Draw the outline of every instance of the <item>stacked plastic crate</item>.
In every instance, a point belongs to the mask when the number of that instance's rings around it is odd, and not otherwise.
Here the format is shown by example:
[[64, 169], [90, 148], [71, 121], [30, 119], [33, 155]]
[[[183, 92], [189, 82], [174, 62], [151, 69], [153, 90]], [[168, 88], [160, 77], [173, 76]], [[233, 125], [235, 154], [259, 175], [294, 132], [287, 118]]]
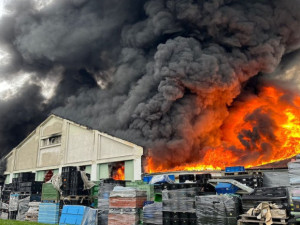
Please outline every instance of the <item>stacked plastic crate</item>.
[[108, 225], [125, 225], [132, 224], [130, 225], [138, 224], [140, 219], [140, 211], [143, 207], [145, 201], [147, 200], [146, 191], [140, 191], [134, 188], [124, 187], [115, 187], [113, 191], [110, 194], [109, 204], [109, 208]]
[[77, 171], [77, 168], [75, 167], [63, 167], [62, 170], [62, 184], [63, 196], [68, 196], [70, 195], [71, 187], [71, 181], [72, 173]]
[[87, 207], [83, 206], [75, 206], [65, 205], [63, 208], [60, 220], [60, 225], [75, 224], [81, 224], [86, 210], [87, 210]]
[[291, 203], [290, 201], [291, 207], [291, 213], [294, 217], [295, 222], [299, 222], [300, 220], [300, 161], [298, 158], [296, 161], [288, 163], [288, 169], [290, 182], [291, 188], [290, 192], [291, 194]]
[[197, 196], [195, 204], [196, 205], [197, 225], [210, 225], [214, 224], [231, 225], [236, 225], [238, 217], [240, 214], [240, 201], [237, 196], [227, 195], [209, 195], [205, 196]]
[[163, 223], [162, 215], [163, 217], [162, 210], [162, 203], [160, 202], [154, 202], [153, 204], [149, 204], [144, 206], [143, 209], [143, 224], [146, 225], [162, 225]]
[[19, 195], [20, 194], [10, 194], [9, 207], [9, 213], [8, 215], [9, 219], [14, 220], [16, 219], [18, 209]]
[[163, 224], [188, 224], [192, 225], [196, 224], [195, 203], [195, 197], [200, 195], [203, 186], [200, 184], [191, 183], [193, 184], [171, 184], [167, 186], [167, 189], [162, 191], [163, 211]]
[[126, 182], [126, 187], [130, 187], [135, 188], [138, 190], [142, 191], [146, 191], [147, 195], [147, 201], [153, 201], [154, 199], [154, 186], [153, 184], [149, 184], [143, 181], [136, 181], [132, 182]]
[[268, 188], [256, 188], [253, 193], [249, 194], [250, 195], [245, 194], [242, 196], [242, 200], [243, 212], [246, 213], [249, 209], [254, 208], [262, 202], [269, 202], [274, 203], [278, 205], [279, 209], [288, 209], [289, 207], [289, 198], [288, 191], [287, 187], [272, 187]]
[[42, 202], [47, 202], [58, 203], [60, 198], [59, 192], [56, 190], [52, 184], [53, 183], [44, 183], [42, 187], [42, 194], [41, 198]]
[[94, 181], [95, 185], [96, 186], [93, 186], [90, 190], [90, 196], [92, 200], [92, 207], [97, 208], [98, 206], [98, 200], [99, 184], [101, 182], [97, 181]]
[[112, 179], [107, 179], [105, 180], [101, 180], [99, 184], [98, 201], [98, 218], [99, 224], [103, 225], [107, 225], [108, 223], [109, 203], [109, 199], [111, 191], [113, 191], [114, 187], [119, 186], [124, 186], [125, 184], [125, 182], [121, 181], [116, 181]]
[[59, 203], [41, 203], [39, 206], [38, 222], [41, 223], [54, 224], [58, 224], [59, 220]]

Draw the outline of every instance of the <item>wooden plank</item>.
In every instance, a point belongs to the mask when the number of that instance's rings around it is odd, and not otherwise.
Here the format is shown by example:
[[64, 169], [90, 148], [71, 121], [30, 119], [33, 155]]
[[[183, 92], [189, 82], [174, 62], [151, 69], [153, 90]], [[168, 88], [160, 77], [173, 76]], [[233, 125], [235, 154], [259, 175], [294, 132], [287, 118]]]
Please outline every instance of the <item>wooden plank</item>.
[[[261, 225], [265, 225], [266, 223], [264, 221], [256, 220], [250, 220], [240, 219], [242, 220], [238, 220], [238, 224], [241, 225], [246, 225], [248, 223], [253, 223]], [[272, 224], [278, 224], [285, 225], [289, 223], [287, 222], [274, 222], [274, 220]]]
[[[250, 215], [246, 214], [243, 214], [239, 216], [242, 217], [255, 218], [257, 220], [258, 220], [257, 217], [257, 216]], [[272, 219], [279, 220], [287, 220], [290, 218], [288, 217], [283, 217], [285, 218], [279, 217], [272, 217]]]

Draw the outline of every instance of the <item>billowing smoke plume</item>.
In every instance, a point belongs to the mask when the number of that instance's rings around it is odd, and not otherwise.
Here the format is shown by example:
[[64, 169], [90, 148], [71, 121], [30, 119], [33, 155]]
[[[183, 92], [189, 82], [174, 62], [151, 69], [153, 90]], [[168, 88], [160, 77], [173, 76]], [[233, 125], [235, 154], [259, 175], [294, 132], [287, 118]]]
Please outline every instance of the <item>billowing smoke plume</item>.
[[[7, 105], [5, 112], [13, 117], [17, 107], [20, 117], [9, 119], [0, 118], [1, 137], [10, 140], [15, 138], [15, 131], [20, 125], [24, 128], [18, 137], [22, 137], [50, 111], [67, 118], [144, 146], [152, 151], [155, 165], [159, 165], [162, 161], [170, 167], [180, 164], [199, 160], [203, 155], [202, 148], [218, 145], [221, 139], [220, 128], [228, 114], [228, 108], [239, 94], [249, 79], [260, 73], [272, 73], [280, 63], [283, 56], [298, 49], [300, 45], [300, 0], [264, 0], [243, 1], [239, 0], [149, 0], [145, 1], [123, 0], [63, 0], [55, 1], [40, 10], [35, 10], [32, 1], [19, 0], [11, 1], [9, 8], [14, 12], [0, 21], [0, 42], [11, 55], [11, 60], [1, 71], [2, 78], [7, 79], [21, 72], [33, 73], [36, 80], [42, 80], [53, 74], [53, 70], [61, 67], [61, 81], [54, 96], [46, 102], [36, 94], [34, 99], [23, 93], [0, 103], [1, 110]], [[9, 146], [10, 142], [0, 141], [2, 148]], [[26, 108], [27, 120], [22, 115], [22, 107]], [[17, 103], [29, 101], [32, 107]], [[12, 127], [9, 133], [5, 128], [6, 123]], [[31, 90], [26, 84], [23, 92]], [[257, 116], [264, 117], [258, 111]]]

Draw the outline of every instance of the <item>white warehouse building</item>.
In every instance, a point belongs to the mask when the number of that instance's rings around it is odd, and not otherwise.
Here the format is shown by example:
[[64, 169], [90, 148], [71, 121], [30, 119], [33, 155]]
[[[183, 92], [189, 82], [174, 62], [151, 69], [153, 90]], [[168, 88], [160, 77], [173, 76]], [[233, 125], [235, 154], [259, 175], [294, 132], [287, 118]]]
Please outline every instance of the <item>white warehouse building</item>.
[[43, 181], [45, 175], [50, 169], [55, 173], [61, 173], [63, 167], [72, 166], [81, 166], [85, 171], [91, 175], [91, 180], [98, 180], [102, 178], [108, 178], [113, 176], [112, 172], [121, 164], [125, 176], [125, 180], [140, 180], [142, 172], [142, 164], [143, 148], [134, 144], [92, 129], [55, 115], [51, 115], [43, 122], [24, 140], [5, 157], [7, 161], [7, 167], [5, 172], [6, 178], [5, 183], [11, 183], [13, 178], [18, 177], [18, 174], [25, 172], [32, 172], [36, 173], [36, 181]]

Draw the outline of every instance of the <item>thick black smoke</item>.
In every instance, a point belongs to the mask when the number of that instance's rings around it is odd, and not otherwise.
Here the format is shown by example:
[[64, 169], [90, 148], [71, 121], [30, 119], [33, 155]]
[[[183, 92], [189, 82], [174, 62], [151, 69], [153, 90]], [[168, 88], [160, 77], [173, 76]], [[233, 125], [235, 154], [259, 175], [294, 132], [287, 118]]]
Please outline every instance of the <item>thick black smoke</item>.
[[[163, 162], [170, 166], [199, 160], [204, 153], [200, 150], [206, 146], [215, 146], [220, 140], [220, 127], [228, 114], [228, 107], [239, 94], [244, 84], [259, 72], [270, 73], [274, 71], [285, 54], [294, 51], [300, 47], [300, 0], [264, 0], [245, 1], [241, 0], [151, 0], [145, 1], [123, 0], [62, 0], [56, 1], [39, 11], [35, 10], [32, 1], [19, 0], [10, 2], [13, 14], [2, 19], [0, 23], [0, 42], [12, 55], [11, 63], [0, 71], [4, 80], [19, 72], [31, 72], [39, 79], [45, 79], [55, 69], [62, 68], [62, 81], [53, 98], [40, 110], [38, 106], [41, 100], [31, 100], [37, 107], [29, 108], [42, 117], [51, 110], [59, 115], [152, 149], [156, 166]], [[10, 132], [4, 131], [0, 135], [9, 139], [15, 136], [14, 129]], [[37, 116], [31, 116], [34, 125], [42, 120]], [[19, 97], [13, 97], [4, 104], [13, 104], [14, 99]], [[78, 73], [88, 79], [77, 80]], [[71, 84], [75, 79], [78, 85], [75, 89]], [[1, 127], [8, 122], [0, 120]], [[10, 143], [3, 143], [2, 148]]]

